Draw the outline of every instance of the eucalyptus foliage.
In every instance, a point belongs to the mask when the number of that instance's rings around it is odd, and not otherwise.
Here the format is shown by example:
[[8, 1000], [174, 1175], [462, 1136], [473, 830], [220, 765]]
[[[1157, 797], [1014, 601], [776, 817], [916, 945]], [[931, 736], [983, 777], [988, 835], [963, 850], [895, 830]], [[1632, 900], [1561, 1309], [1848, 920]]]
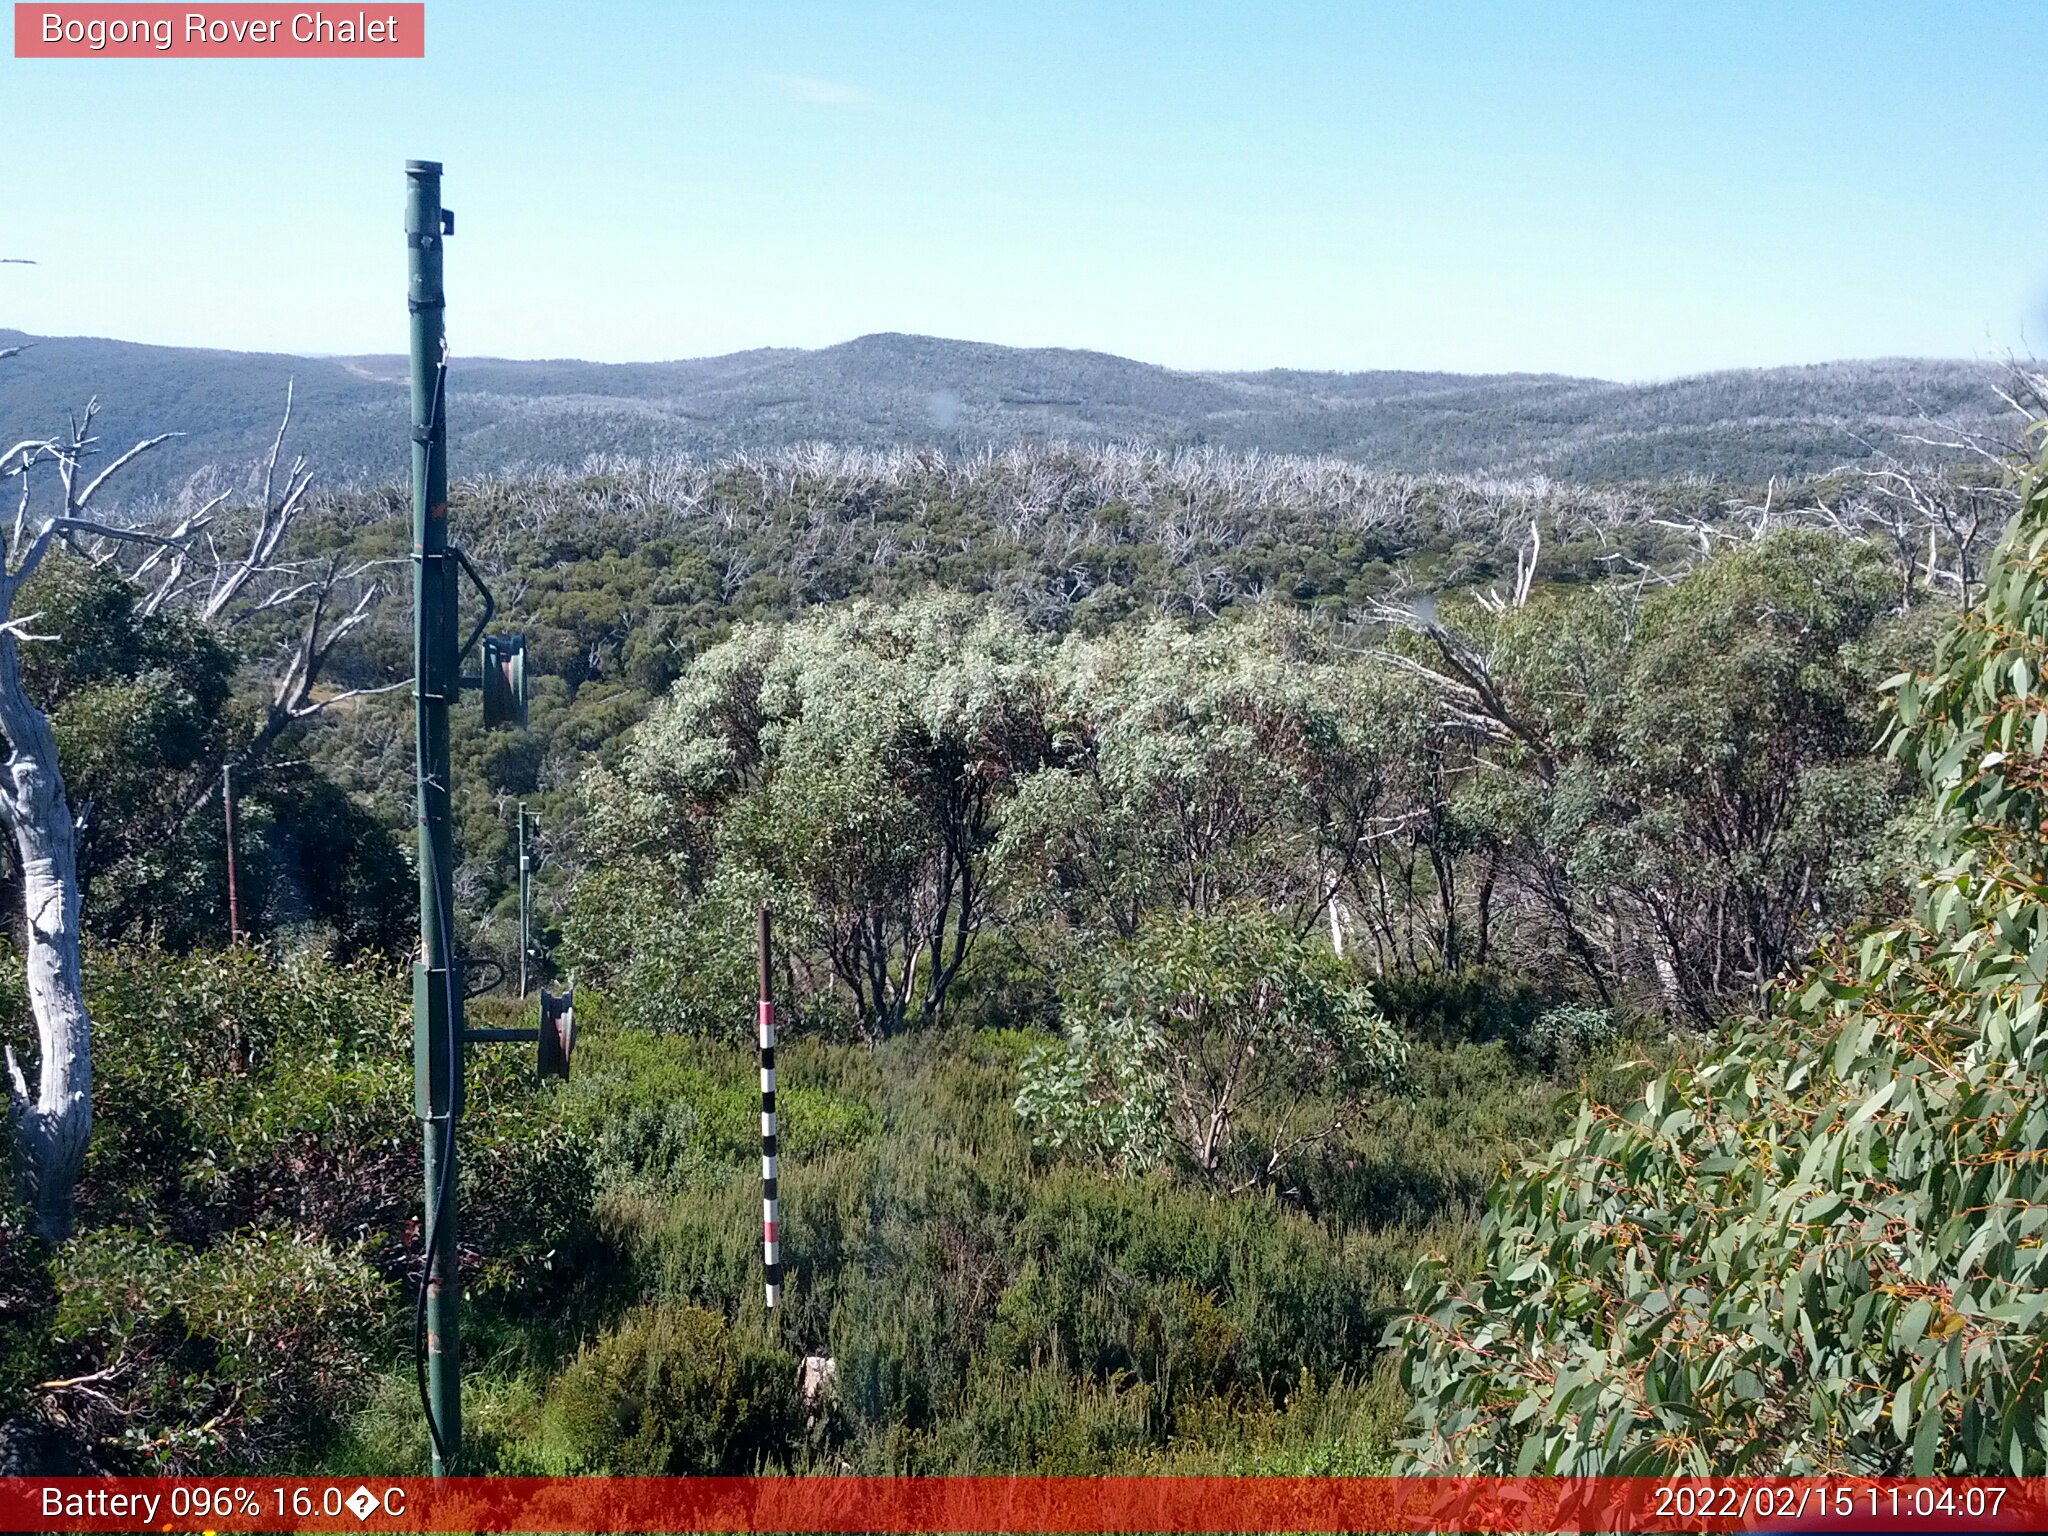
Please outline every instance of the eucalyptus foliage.
[[1821, 937], [1865, 916], [1898, 858], [1888, 827], [1905, 794], [1901, 771], [1872, 751], [1882, 725], [1875, 684], [1902, 666], [1924, 661], [1940, 611], [1934, 604], [1899, 617], [1903, 588], [1878, 550], [1817, 530], [1782, 530], [1707, 560], [1682, 581], [1646, 590], [1617, 585], [1542, 593], [1522, 607], [1445, 619], [1444, 655], [1425, 654], [1431, 668], [1472, 684], [1453, 693], [1479, 731], [1475, 750], [1488, 769], [1450, 794], [1451, 824], [1419, 824], [1439, 884], [1497, 879], [1507, 900], [1476, 901], [1468, 928], [1483, 958], [1490, 910], [1520, 911], [1526, 941], [1542, 931], [1604, 1000], [1649, 992], [1659, 1010], [1704, 1027], [1757, 1003], [1765, 986], [1804, 959]]
[[[136, 588], [110, 569], [73, 557], [52, 557], [39, 569], [19, 600], [38, 616], [35, 628], [64, 639], [22, 651], [23, 683], [50, 718], [65, 782], [79, 820], [78, 859], [86, 933], [97, 940], [148, 934], [181, 949], [223, 940], [228, 933], [224, 833], [217, 794], [220, 767], [256, 729], [250, 692], [238, 675], [254, 648], [237, 651], [216, 631], [186, 613], [151, 611]], [[400, 844], [329, 777], [304, 761], [237, 762], [235, 781], [239, 918], [243, 934], [313, 943], [345, 954], [398, 951], [406, 941], [414, 881]], [[0, 864], [0, 890], [19, 890], [18, 857]]]
[[2036, 467], [1979, 609], [1957, 623], [1928, 672], [1895, 677], [1890, 746], [1928, 785], [1925, 868], [1909, 913], [1828, 948], [1766, 1018], [1749, 1022], [1704, 1062], [1654, 1078], [1635, 1105], [1585, 1104], [1571, 1135], [1504, 1182], [1493, 1196], [1478, 1274], [1462, 1280], [1438, 1257], [1424, 1260], [1410, 1285], [1415, 1310], [1391, 1331], [1417, 1406], [1408, 1467], [1561, 1473], [1734, 1472], [2013, 1473], [2048, 1472], [2048, 1089], [2042, 989], [2048, 978], [2048, 855], [2041, 823], [2048, 772], [2048, 473]]
[[1038, 635], [1000, 604], [935, 594], [895, 609], [860, 602], [786, 626], [749, 626], [696, 661], [636, 740], [620, 772], [593, 774], [586, 874], [569, 939], [639, 1022], [717, 1032], [716, 1019], [745, 1017], [741, 890], [774, 903], [787, 940], [797, 998], [837, 990], [871, 1037], [940, 1017], [977, 938], [992, 927], [1130, 938], [1152, 912], [1216, 913], [1241, 903], [1285, 911], [1298, 928], [1315, 924], [1402, 809], [1393, 803], [1391, 766], [1412, 741], [1412, 685], [1349, 659], [1312, 627], [1273, 621], [1193, 633], [1163, 621], [1098, 639]]
[[1326, 632], [1296, 619], [1269, 616], [1247, 623], [1195, 631], [1158, 621], [1097, 639], [1070, 638], [1057, 653], [1053, 673], [1061, 757], [1022, 785], [1007, 825], [1005, 847], [1040, 878], [1044, 908], [1083, 928], [1132, 937], [1148, 912], [1173, 909], [1210, 915], [1252, 901], [1313, 924], [1374, 853], [1376, 842], [1407, 808], [1394, 802], [1396, 764], [1423, 749], [1413, 717], [1414, 685], [1341, 651]]
[[749, 626], [699, 659], [638, 737], [621, 774], [593, 776], [592, 852], [616, 873], [595, 875], [584, 891], [570, 936], [603, 970], [630, 984], [652, 980], [640, 933], [686, 930], [652, 946], [652, 956], [708, 956], [731, 931], [732, 891], [747, 887], [774, 903], [799, 966], [798, 991], [843, 985], [864, 1031], [874, 1037], [938, 1016], [975, 938], [989, 920], [1002, 873], [996, 855], [1003, 808], [1019, 779], [1041, 767], [1053, 750], [1046, 723], [1044, 641], [967, 599], [935, 595], [895, 610], [860, 603], [789, 626]]

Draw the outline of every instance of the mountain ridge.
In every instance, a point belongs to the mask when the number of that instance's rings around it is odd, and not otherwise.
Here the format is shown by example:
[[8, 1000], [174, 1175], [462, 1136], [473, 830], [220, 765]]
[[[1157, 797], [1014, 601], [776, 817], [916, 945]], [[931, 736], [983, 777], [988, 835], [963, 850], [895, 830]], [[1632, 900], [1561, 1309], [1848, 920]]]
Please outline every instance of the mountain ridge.
[[[1557, 373], [1466, 374], [1424, 370], [1178, 370], [1089, 349], [1015, 347], [881, 331], [819, 349], [757, 348], [709, 357], [634, 363], [458, 356], [450, 373], [451, 456], [457, 475], [579, 464], [594, 453], [646, 456], [772, 448], [808, 440], [963, 451], [1022, 440], [1125, 441], [1345, 457], [1395, 472], [1530, 475], [1595, 483], [1692, 477], [1742, 482], [1815, 473], [1882, 455], [1925, 456], [1912, 439], [1932, 420], [1983, 432], [2001, 422], [1997, 366], [1961, 360], [1894, 358], [1718, 371], [1639, 385]], [[25, 348], [0, 366], [0, 409], [19, 438], [98, 396], [107, 446], [169, 430], [183, 433], [124, 475], [130, 496], [170, 493], [212, 465], [236, 475], [268, 448], [289, 380], [295, 390], [294, 444], [329, 482], [399, 483], [406, 478], [406, 358], [396, 354], [299, 356], [0, 331], [0, 344]]]

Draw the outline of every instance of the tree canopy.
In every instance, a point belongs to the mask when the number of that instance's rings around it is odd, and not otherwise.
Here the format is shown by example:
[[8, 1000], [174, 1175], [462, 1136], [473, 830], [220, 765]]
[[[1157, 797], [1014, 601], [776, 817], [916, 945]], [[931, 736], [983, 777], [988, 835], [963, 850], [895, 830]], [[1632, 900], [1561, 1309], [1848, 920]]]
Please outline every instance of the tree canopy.
[[2048, 1468], [2048, 1086], [2042, 992], [2048, 980], [2048, 850], [2042, 824], [2048, 781], [2048, 473], [2037, 467], [1989, 576], [1984, 603], [1957, 622], [1928, 669], [1892, 678], [1891, 749], [1925, 784], [1920, 877], [1909, 908], [1836, 942], [1716, 1053], [1653, 1080], [1636, 1104], [1586, 1103], [1570, 1136], [1508, 1178], [1493, 1197], [1478, 1272], [1468, 1280], [1434, 1257], [1415, 1276], [1415, 1310], [1392, 1335], [1418, 1406], [1410, 1467], [1573, 1474], [1683, 1472], [2041, 1473]]

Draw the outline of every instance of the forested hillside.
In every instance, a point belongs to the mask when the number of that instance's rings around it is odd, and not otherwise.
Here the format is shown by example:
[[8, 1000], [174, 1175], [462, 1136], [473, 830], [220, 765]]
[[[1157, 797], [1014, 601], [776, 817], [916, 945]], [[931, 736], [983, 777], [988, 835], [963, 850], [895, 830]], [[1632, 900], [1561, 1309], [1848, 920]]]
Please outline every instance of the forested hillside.
[[[470, 1106], [471, 1471], [1363, 1471], [1487, 1463], [1502, 1394], [1531, 1392], [1527, 1459], [1573, 1468], [1691, 1464], [1661, 1400], [1575, 1439], [1580, 1399], [1546, 1392], [1545, 1339], [1575, 1337], [1542, 1291], [1521, 1302], [1528, 1353], [1480, 1366], [1425, 1338], [1554, 1237], [1542, 1179], [1497, 1183], [1564, 1136], [1679, 1136], [1595, 1109], [1687, 1094], [1834, 934], [1876, 920], [1901, 944], [1918, 894], [1921, 769], [1950, 760], [1939, 741], [1887, 756], [1887, 687], [1955, 661], [1940, 639], [2013, 577], [1987, 564], [2016, 496], [1995, 469], [1849, 473], [1752, 489], [1697, 481], [1631, 488], [1388, 474], [1342, 460], [1137, 448], [1024, 447], [980, 454], [811, 448], [467, 479], [449, 513], [531, 650], [530, 724], [487, 733], [466, 705], [455, 730], [462, 954], [516, 957], [512, 808], [537, 811], [542, 967], [577, 980], [584, 1040], [570, 1084], [539, 1089], [513, 1054], [482, 1050]], [[322, 708], [262, 734], [308, 629], [285, 578], [235, 626], [151, 597], [149, 553], [81, 541], [35, 577], [39, 630], [107, 640], [30, 676], [89, 815], [86, 974], [106, 1067], [74, 1238], [51, 1249], [13, 1226], [0, 1267], [0, 1404], [9, 1456], [45, 1467], [417, 1470], [426, 1456], [404, 1330], [419, 1214], [405, 1034], [413, 736], [408, 671], [407, 534], [398, 493], [355, 490], [308, 504], [293, 561], [353, 623], [320, 673]], [[1903, 1443], [1857, 1406], [1853, 1436], [1813, 1449], [1797, 1418], [1743, 1419], [1771, 1466], [1885, 1460], [1896, 1442], [1990, 1469], [1978, 1383], [2019, 1380], [2009, 1350], [1996, 1370], [1908, 1391]], [[762, 901], [782, 933], [785, 1308], [762, 1315], [751, 934]], [[225, 744], [246, 743], [240, 946], [228, 949], [219, 806], [203, 797]], [[1999, 1421], [1997, 1454], [2038, 1472], [2042, 1451]], [[1618, 1356], [1600, 1402], [1630, 1406], [1635, 1356]], [[806, 1356], [835, 1362], [829, 1392], [798, 1390]], [[490, 1023], [521, 1015], [504, 990], [471, 1004]]]
[[[1014, 348], [885, 333], [813, 351], [773, 349], [676, 362], [620, 364], [454, 357], [451, 373], [451, 454], [470, 472], [580, 468], [591, 454], [644, 457], [768, 450], [813, 441], [865, 447], [932, 447], [955, 453], [1025, 441], [1134, 442], [1343, 457], [1383, 471], [1528, 476], [1598, 483], [1696, 478], [1755, 485], [1891, 456], [1915, 462], [1940, 454], [1923, 442], [1931, 422], [1982, 429], [2001, 415], [1998, 367], [1965, 362], [1888, 360], [1719, 373], [1642, 385], [1534, 374], [1482, 376], [1405, 372], [1187, 373], [1089, 351]], [[329, 483], [385, 485], [402, 474], [404, 364], [400, 357], [306, 358], [158, 347], [89, 338], [31, 338], [0, 329], [0, 345], [27, 346], [0, 374], [0, 411], [21, 420], [55, 402], [101, 396], [108, 443], [170, 431], [186, 434], [134, 468], [123, 494], [172, 493], [198, 470], [248, 459], [265, 440], [290, 380], [302, 401], [302, 441]]]

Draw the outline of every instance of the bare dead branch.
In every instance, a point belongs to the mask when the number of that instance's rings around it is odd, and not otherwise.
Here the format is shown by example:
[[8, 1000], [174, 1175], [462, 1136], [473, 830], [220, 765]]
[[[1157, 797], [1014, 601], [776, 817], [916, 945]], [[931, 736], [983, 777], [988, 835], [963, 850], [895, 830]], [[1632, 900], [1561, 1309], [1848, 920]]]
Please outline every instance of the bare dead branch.
[[179, 432], [169, 432], [141, 440], [117, 457], [75, 496], [68, 498], [67, 510], [74, 513], [83, 509], [97, 491], [115, 474], [139, 456], [166, 442], [185, 435]]

